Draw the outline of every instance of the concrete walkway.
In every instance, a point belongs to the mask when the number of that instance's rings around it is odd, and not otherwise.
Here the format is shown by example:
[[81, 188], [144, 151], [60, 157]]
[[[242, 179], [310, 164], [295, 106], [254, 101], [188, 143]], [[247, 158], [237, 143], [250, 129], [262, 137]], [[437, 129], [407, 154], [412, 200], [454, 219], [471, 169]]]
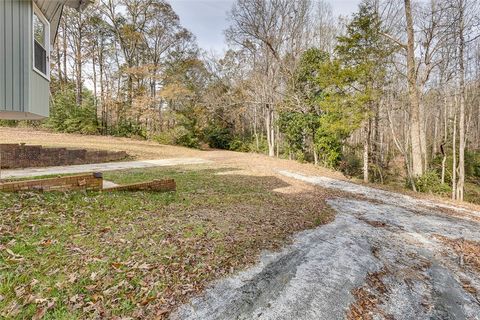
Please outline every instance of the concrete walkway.
[[170, 158], [172, 159], [151, 160], [116, 162], [92, 164], [61, 166], [38, 168], [13, 169], [11, 170], [1, 170], [0, 174], [0, 178], [4, 179], [9, 178], [22, 178], [39, 176], [61, 174], [72, 174], [90, 172], [98, 172], [122, 170], [168, 166], [183, 165], [198, 164], [209, 163], [210, 161], [199, 158]]

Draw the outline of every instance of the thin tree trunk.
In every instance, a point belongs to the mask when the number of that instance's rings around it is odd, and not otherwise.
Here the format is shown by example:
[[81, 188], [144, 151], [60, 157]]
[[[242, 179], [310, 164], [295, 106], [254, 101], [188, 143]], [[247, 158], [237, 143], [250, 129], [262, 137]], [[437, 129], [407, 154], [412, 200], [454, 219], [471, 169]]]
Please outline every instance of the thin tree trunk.
[[459, 32], [459, 55], [460, 87], [459, 108], [460, 106], [459, 115], [459, 147], [458, 180], [456, 188], [456, 200], [463, 200], [464, 196], [465, 168], [465, 96], [465, 77], [464, 54], [464, 48], [465, 44], [464, 37], [464, 4], [463, 0], [460, 0], [459, 3], [460, 18], [459, 25], [460, 23]]
[[95, 116], [96, 122], [98, 125], [98, 106], [97, 87], [97, 71], [96, 66], [97, 62], [96, 51], [96, 44], [93, 44], [92, 53], [92, 62], [93, 82], [93, 93], [95, 112]]
[[103, 57], [103, 39], [101, 39], [99, 48], [98, 52], [99, 60], [99, 65], [100, 87], [100, 101], [102, 113], [101, 115], [102, 119], [101, 118], [102, 128], [102, 133], [105, 134], [107, 133], [107, 115], [104, 92], [104, 79], [103, 75], [104, 71], [103, 62], [104, 64]]
[[318, 153], [315, 143], [315, 140], [316, 134], [315, 130], [313, 130], [312, 135], [313, 154], [314, 158], [314, 165], [317, 166], [319, 164]]
[[275, 156], [275, 135], [273, 121], [273, 111], [270, 105], [268, 103], [266, 106], [266, 117], [265, 121], [267, 136], [268, 150], [270, 158]]
[[63, 76], [64, 83], [67, 83], [68, 81], [68, 76], [67, 71], [68, 73], [67, 66], [67, 51], [68, 47], [66, 34], [66, 24], [65, 19], [63, 19], [62, 28], [62, 33], [63, 39], [62, 37], [63, 51], [63, 70], [64, 78]]
[[453, 157], [452, 164], [452, 199], [456, 199], [456, 195], [457, 179], [456, 175], [457, 171], [457, 163], [456, 146], [456, 142], [457, 136], [456, 138], [457, 128], [457, 110], [456, 106], [457, 102], [455, 102], [454, 119], [453, 126], [453, 130], [452, 151], [452, 159]]
[[410, 108], [410, 129], [412, 161], [412, 173], [415, 178], [423, 174], [422, 152], [421, 145], [421, 125], [420, 108], [418, 90], [416, 79], [416, 67], [414, 45], [415, 41], [414, 37], [413, 22], [411, 7], [411, 0], [404, 0], [405, 4], [405, 11], [407, 26], [407, 34], [408, 38], [407, 45], [407, 72], [409, 96]]
[[369, 183], [369, 153], [370, 145], [369, 147], [370, 137], [370, 120], [367, 120], [365, 124], [364, 131], [365, 133], [363, 147], [363, 179], [365, 183]]
[[447, 150], [445, 150], [445, 147], [447, 143], [448, 135], [448, 111], [447, 96], [447, 92], [445, 92], [444, 97], [444, 131], [443, 142], [441, 146], [442, 155], [443, 155], [442, 163], [441, 180], [442, 184], [446, 183], [445, 182], [445, 174], [446, 166], [447, 154]]
[[253, 127], [255, 139], [256, 145], [256, 149], [258, 152], [260, 148], [259, 143], [259, 137], [257, 129], [257, 105], [255, 105], [254, 108], [254, 123]]
[[434, 158], [438, 151], [437, 148], [438, 142], [437, 144], [438, 132], [438, 122], [441, 110], [439, 110], [438, 115], [438, 117], [436, 113], [434, 120], [433, 138], [432, 149], [432, 153], [431, 157]]
[[62, 66], [61, 58], [60, 47], [59, 41], [56, 41], [55, 45], [56, 55], [56, 66], [58, 73], [58, 79], [60, 83], [63, 83]]
[[382, 147], [382, 143], [380, 141], [380, 129], [379, 125], [380, 119], [380, 104], [378, 101], [375, 105], [375, 112], [373, 124], [373, 128], [371, 130], [373, 134], [373, 139], [371, 139], [370, 146], [371, 151], [370, 151], [372, 163], [376, 164], [378, 168], [381, 168], [381, 164], [383, 163], [383, 159], [380, 157], [383, 153]]
[[276, 146], [276, 156], [278, 159], [279, 155], [279, 149], [280, 143], [279, 145], [280, 138], [280, 134], [279, 127], [277, 126], [275, 126], [276, 132], [276, 136], [275, 141], [277, 142], [275, 148]]
[[81, 106], [82, 104], [83, 85], [82, 64], [82, 44], [83, 38], [82, 13], [80, 9], [77, 17], [79, 22], [78, 25], [78, 35], [75, 42], [75, 50], [76, 78], [76, 102], [77, 106]]

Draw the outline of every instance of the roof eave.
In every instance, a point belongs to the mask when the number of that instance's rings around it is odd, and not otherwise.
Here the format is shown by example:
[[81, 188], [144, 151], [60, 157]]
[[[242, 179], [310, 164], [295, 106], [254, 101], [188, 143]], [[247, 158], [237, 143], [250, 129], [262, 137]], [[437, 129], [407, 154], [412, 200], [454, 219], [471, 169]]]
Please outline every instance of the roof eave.
[[96, 0], [63, 0], [64, 4], [70, 7], [77, 9], [77, 10], [82, 9], [83, 9], [88, 5], [94, 2]]

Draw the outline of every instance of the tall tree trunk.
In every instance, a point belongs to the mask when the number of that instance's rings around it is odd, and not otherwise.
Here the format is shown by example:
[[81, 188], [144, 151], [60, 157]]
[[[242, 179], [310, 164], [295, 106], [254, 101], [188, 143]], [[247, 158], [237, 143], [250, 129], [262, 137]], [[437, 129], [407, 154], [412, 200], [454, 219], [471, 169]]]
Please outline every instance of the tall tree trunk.
[[100, 45], [98, 49], [99, 65], [100, 88], [100, 93], [101, 115], [102, 133], [105, 134], [107, 133], [107, 114], [105, 100], [105, 96], [104, 79], [103, 75], [104, 71], [103, 47], [104, 43], [103, 38], [100, 41]]
[[266, 115], [265, 122], [267, 135], [267, 139], [269, 155], [270, 157], [274, 157], [275, 155], [275, 128], [273, 122], [273, 110], [271, 106], [272, 105], [267, 104], [266, 107]]
[[[428, 168], [428, 158], [427, 145], [426, 126], [427, 118], [426, 120], [425, 110], [425, 106], [423, 102], [422, 104], [421, 98], [420, 98], [419, 99], [419, 107], [420, 105], [419, 112], [420, 134], [420, 146], [422, 157], [423, 172], [426, 172]], [[420, 93], [418, 96], [420, 97]], [[417, 91], [418, 93], [418, 88]]]
[[409, 96], [410, 108], [410, 130], [412, 161], [412, 173], [415, 178], [423, 174], [422, 152], [421, 145], [421, 123], [419, 98], [418, 89], [416, 78], [416, 67], [414, 45], [414, 37], [413, 22], [411, 6], [411, 0], [404, 0], [405, 4], [405, 11], [407, 26], [407, 34], [408, 38], [407, 45], [407, 72]]
[[63, 57], [63, 70], [64, 78], [63, 76], [64, 83], [67, 83], [68, 82], [67, 63], [67, 52], [68, 46], [66, 34], [66, 23], [65, 19], [61, 19], [63, 20], [62, 27], [62, 36], [63, 53], [62, 51]]
[[440, 116], [441, 110], [440, 108], [438, 111], [438, 114], [435, 114], [434, 123], [433, 133], [432, 150], [431, 158], [433, 159], [438, 152], [437, 148], [438, 142], [437, 144], [438, 132], [438, 121]]
[[369, 147], [371, 131], [370, 128], [370, 120], [368, 119], [365, 124], [364, 131], [365, 134], [364, 138], [363, 149], [363, 179], [365, 183], [369, 183], [369, 157], [370, 145]]
[[443, 142], [440, 147], [441, 147], [441, 151], [443, 156], [442, 162], [441, 179], [442, 184], [445, 183], [446, 159], [447, 161], [447, 151], [445, 148], [447, 144], [448, 136], [448, 112], [447, 95], [447, 91], [445, 91], [444, 96], [444, 129]]
[[280, 140], [280, 131], [278, 126], [275, 126], [276, 137], [275, 140], [277, 142], [275, 147], [276, 149], [276, 155], [277, 159], [279, 156], [280, 146], [279, 142]]
[[256, 146], [256, 150], [258, 151], [260, 147], [259, 144], [259, 137], [257, 129], [257, 105], [255, 105], [254, 108], [254, 119], [253, 130], [255, 138]]
[[373, 139], [371, 139], [371, 144], [370, 148], [372, 150], [370, 151], [372, 163], [376, 164], [378, 168], [381, 168], [381, 163], [382, 165], [383, 160], [381, 156], [383, 153], [381, 140], [379, 123], [380, 121], [380, 102], [376, 102], [374, 108], [375, 112], [374, 116], [373, 127], [371, 130], [373, 134]]
[[465, 170], [465, 100], [465, 77], [464, 54], [465, 41], [464, 38], [464, 0], [459, 0], [459, 62], [460, 80], [459, 113], [459, 152], [458, 175], [458, 180], [456, 190], [456, 200], [463, 200], [464, 194]]
[[96, 67], [97, 63], [96, 50], [96, 46], [97, 46], [94, 42], [92, 50], [92, 62], [93, 82], [93, 95], [95, 111], [95, 118], [97, 125], [98, 123], [98, 105], [97, 86], [97, 72]]
[[76, 103], [78, 107], [82, 105], [83, 86], [82, 63], [83, 65], [82, 56], [83, 26], [82, 18], [82, 14], [81, 9], [78, 13], [78, 31], [77, 29], [78, 35], [76, 38], [75, 45], [75, 54], [76, 76]]
[[452, 199], [456, 199], [457, 175], [456, 177], [457, 171], [457, 157], [456, 153], [457, 125], [457, 109], [456, 103], [455, 104], [454, 116], [453, 129], [452, 150]]
[[56, 68], [58, 72], [58, 79], [60, 83], [63, 83], [62, 66], [61, 55], [60, 50], [60, 46], [59, 41], [56, 41], [55, 45], [56, 55]]

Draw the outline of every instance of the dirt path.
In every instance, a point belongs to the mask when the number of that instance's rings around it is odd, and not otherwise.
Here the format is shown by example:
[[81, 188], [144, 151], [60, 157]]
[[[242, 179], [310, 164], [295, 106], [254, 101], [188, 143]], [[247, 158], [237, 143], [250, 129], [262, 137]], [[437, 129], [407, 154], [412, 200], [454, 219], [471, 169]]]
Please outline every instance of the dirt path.
[[340, 189], [361, 196], [361, 199], [339, 197], [330, 199], [329, 204], [337, 213], [336, 219], [330, 224], [298, 234], [293, 243], [278, 253], [264, 253], [258, 265], [233, 277], [219, 281], [202, 296], [181, 307], [171, 319], [422, 319], [480, 319], [480, 263], [478, 259], [480, 252], [480, 213], [463, 209], [451, 213], [452, 207], [445, 205], [323, 177], [314, 177], [283, 171], [281, 174], [327, 188]]

